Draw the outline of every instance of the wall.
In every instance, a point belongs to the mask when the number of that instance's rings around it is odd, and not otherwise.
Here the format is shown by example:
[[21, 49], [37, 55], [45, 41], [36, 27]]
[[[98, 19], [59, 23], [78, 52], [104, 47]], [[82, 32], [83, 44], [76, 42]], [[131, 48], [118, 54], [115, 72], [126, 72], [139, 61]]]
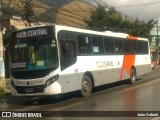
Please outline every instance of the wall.
[[86, 26], [86, 25], [85, 21], [90, 20], [91, 12], [95, 10], [95, 7], [89, 4], [78, 0], [75, 0], [71, 2], [62, 6], [58, 9], [58, 11], [56, 15], [56, 24], [58, 24], [70, 26], [81, 28], [85, 28]]

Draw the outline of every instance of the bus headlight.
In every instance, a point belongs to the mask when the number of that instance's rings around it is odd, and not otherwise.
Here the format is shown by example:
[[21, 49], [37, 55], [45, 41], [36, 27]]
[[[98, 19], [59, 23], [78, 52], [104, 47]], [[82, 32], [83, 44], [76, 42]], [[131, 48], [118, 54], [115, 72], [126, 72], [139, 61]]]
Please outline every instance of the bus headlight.
[[59, 75], [55, 75], [57, 76], [52, 77], [48, 80], [46, 81], [45, 88], [52, 84], [54, 82], [59, 78]]

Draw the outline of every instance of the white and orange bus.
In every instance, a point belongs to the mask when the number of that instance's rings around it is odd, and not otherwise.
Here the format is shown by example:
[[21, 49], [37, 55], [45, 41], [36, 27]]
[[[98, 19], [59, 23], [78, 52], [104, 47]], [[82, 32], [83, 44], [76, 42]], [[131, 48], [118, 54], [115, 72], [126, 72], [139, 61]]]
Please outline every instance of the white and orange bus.
[[151, 71], [151, 62], [149, 46], [148, 39], [130, 36], [124, 33], [117, 33], [109, 31], [102, 32], [87, 30], [76, 28], [58, 25], [51, 25], [49, 26], [40, 26], [27, 28], [15, 31], [12, 35], [11, 52], [11, 94], [15, 96], [30, 96], [53, 95], [70, 92], [74, 91], [79, 90], [83, 96], [88, 96], [92, 91], [93, 87], [94, 87], [122, 80], [129, 79], [132, 84], [136, 81], [136, 77], [147, 73]]

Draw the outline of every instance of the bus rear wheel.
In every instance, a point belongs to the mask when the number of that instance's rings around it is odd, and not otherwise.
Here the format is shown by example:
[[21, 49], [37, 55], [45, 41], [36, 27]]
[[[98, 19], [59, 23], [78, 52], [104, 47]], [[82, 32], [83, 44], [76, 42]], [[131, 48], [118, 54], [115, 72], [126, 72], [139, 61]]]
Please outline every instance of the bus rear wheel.
[[130, 77], [130, 83], [132, 84], [136, 82], [136, 73], [135, 69], [132, 68], [131, 70]]
[[84, 75], [82, 80], [81, 87], [81, 91], [80, 89], [81, 95], [85, 97], [90, 95], [92, 91], [92, 86], [93, 88], [92, 83], [90, 77], [89, 77], [86, 75]]

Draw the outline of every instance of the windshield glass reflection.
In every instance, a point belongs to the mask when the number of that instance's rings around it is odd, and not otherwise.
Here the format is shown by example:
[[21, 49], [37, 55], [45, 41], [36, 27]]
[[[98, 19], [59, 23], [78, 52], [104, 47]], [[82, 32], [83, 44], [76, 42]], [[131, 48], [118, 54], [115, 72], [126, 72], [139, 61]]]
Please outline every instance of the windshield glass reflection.
[[19, 42], [13, 46], [12, 51], [12, 69], [15, 70], [21, 69], [28, 70], [43, 69], [50, 68], [56, 66], [58, 61], [57, 54], [56, 41], [54, 40], [48, 40], [38, 39], [40, 40], [30, 42], [26, 43], [28, 42], [19, 43]]

